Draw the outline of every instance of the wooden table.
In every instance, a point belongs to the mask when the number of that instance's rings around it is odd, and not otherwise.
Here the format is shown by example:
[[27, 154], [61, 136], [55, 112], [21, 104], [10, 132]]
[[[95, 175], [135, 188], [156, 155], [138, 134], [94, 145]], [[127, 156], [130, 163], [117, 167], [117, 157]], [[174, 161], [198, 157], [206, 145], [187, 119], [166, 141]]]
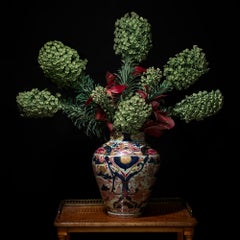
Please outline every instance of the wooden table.
[[189, 205], [181, 199], [177, 198], [165, 198], [161, 199], [151, 199], [143, 213], [140, 217], [122, 218], [124, 217], [114, 217], [107, 214], [103, 205], [102, 200], [98, 199], [69, 199], [61, 201], [56, 217], [54, 221], [54, 225], [57, 229], [58, 240], [70, 240], [70, 233], [81, 233], [106, 232], [110, 233], [117, 232], [129, 232], [142, 233], [146, 232], [161, 233], [176, 233], [177, 240], [193, 240], [194, 233], [194, 229], [198, 221], [192, 216], [192, 211]]

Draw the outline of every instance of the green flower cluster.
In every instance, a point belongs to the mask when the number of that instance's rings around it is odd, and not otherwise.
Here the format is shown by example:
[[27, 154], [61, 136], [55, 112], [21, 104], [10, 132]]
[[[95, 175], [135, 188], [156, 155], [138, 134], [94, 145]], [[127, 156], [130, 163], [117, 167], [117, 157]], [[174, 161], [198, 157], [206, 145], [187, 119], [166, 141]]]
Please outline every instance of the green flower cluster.
[[38, 57], [38, 62], [46, 77], [51, 79], [52, 82], [57, 85], [61, 88], [66, 88], [73, 87], [79, 83], [77, 82], [81, 79], [79, 77], [86, 68], [87, 61], [85, 58], [84, 60], [80, 59], [79, 55], [77, 51], [63, 44], [62, 42], [54, 40], [55, 41], [49, 41], [40, 49]]
[[116, 131], [131, 134], [137, 134], [146, 120], [151, 114], [152, 113], [152, 109], [151, 105], [146, 103], [146, 101], [137, 93], [129, 99], [120, 102], [114, 116], [114, 120], [113, 124]]
[[172, 115], [176, 116], [174, 117], [178, 117], [182, 120], [185, 120], [187, 123], [193, 120], [198, 120], [196, 121], [202, 120], [214, 114], [219, 111], [222, 107], [223, 103], [223, 99], [222, 94], [219, 90], [212, 90], [211, 92], [203, 91], [199, 91], [198, 93], [194, 93], [190, 96], [186, 96], [183, 100], [176, 104], [172, 111]]
[[106, 113], [106, 118], [108, 121], [112, 121], [114, 115], [115, 109], [113, 102], [110, 98], [106, 93], [106, 89], [105, 88], [101, 86], [97, 86], [92, 92], [90, 96], [91, 96], [94, 102], [100, 106], [101, 106], [102, 110]]
[[126, 13], [122, 18], [118, 19], [115, 23], [114, 39], [114, 43], [113, 47], [116, 55], [120, 55], [123, 62], [130, 59], [134, 62], [139, 63], [146, 59], [150, 49], [152, 48], [152, 44], [151, 25], [149, 24], [147, 19], [141, 17], [134, 12]]
[[47, 89], [41, 91], [36, 88], [34, 88], [31, 90], [18, 93], [16, 100], [18, 106], [21, 114], [22, 116], [27, 117], [37, 118], [52, 117], [57, 111], [61, 109], [61, 105], [59, 99], [61, 94], [57, 94], [56, 96], [52, 95]]
[[162, 78], [162, 72], [159, 68], [150, 67], [145, 70], [147, 71], [143, 73], [140, 80], [141, 84], [144, 90], [146, 88], [149, 90], [147, 91], [152, 91], [159, 86], [161, 78]]
[[166, 78], [167, 81], [171, 82], [172, 86], [177, 90], [181, 90], [186, 89], [191, 85], [195, 83], [200, 77], [201, 76], [209, 70], [208, 65], [205, 54], [197, 45], [194, 45], [192, 49], [186, 49], [172, 57], [168, 60], [164, 67], [163, 74]]

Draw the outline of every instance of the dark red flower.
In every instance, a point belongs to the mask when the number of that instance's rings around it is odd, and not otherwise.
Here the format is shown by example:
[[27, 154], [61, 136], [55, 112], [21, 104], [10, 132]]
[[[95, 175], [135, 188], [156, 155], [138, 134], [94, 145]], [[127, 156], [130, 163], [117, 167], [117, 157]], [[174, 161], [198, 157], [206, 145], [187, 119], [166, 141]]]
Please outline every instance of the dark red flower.
[[107, 84], [107, 85], [111, 85], [115, 82], [116, 76], [113, 74], [109, 72], [107, 72], [105, 76], [105, 77]]
[[90, 96], [85, 103], [85, 105], [89, 105], [93, 100], [92, 96], [91, 98]]
[[111, 133], [113, 130], [113, 124], [110, 122], [108, 122], [106, 123], [109, 130]]
[[106, 117], [106, 113], [103, 111], [101, 107], [99, 107], [95, 114], [95, 119], [98, 120], [106, 122], [106, 124], [110, 132], [113, 130], [113, 124], [111, 122], [107, 121]]
[[147, 93], [141, 90], [138, 90], [137, 92], [143, 99], [147, 99]]
[[125, 90], [127, 86], [125, 85], [113, 85], [113, 86], [107, 89], [107, 93], [110, 93], [110, 95], [113, 94], [120, 94]]
[[174, 127], [175, 125], [175, 123], [173, 119], [164, 113], [159, 110], [156, 110], [155, 112], [154, 110], [155, 120], [147, 120], [143, 127], [143, 131], [147, 134], [156, 137], [160, 137], [162, 134], [164, 130], [168, 130]]
[[109, 96], [113, 99], [113, 98], [117, 96], [113, 96], [116, 95], [120, 94], [128, 87], [125, 85], [114, 85], [109, 88], [106, 88], [106, 91]]
[[153, 111], [159, 110], [158, 109], [158, 108], [160, 104], [158, 101], [151, 101], [151, 103]]
[[144, 68], [140, 66], [135, 66], [134, 70], [132, 74], [133, 76], [137, 76], [143, 74], [141, 73], [146, 72], [146, 68]]
[[95, 119], [103, 121], [107, 120], [106, 119], [106, 113], [101, 109], [103, 108], [99, 107], [95, 114]]

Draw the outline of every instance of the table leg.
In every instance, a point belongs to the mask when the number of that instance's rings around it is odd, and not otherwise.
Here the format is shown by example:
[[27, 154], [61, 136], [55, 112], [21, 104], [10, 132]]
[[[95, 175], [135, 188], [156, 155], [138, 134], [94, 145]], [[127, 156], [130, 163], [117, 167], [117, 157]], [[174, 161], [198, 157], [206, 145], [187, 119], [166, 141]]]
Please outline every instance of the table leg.
[[187, 240], [193, 240], [194, 230], [193, 228], [186, 228], [188, 229], [184, 229], [184, 239]]
[[177, 240], [184, 240], [183, 237], [183, 231], [179, 232], [177, 232]]
[[70, 240], [70, 237], [68, 233], [64, 231], [58, 231], [57, 234], [58, 240]]

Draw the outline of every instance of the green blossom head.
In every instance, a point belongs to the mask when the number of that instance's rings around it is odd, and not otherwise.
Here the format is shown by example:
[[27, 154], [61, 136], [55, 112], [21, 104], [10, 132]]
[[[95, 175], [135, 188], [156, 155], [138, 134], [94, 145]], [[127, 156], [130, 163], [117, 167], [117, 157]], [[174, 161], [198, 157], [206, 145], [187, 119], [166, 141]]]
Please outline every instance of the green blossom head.
[[116, 131], [121, 132], [128, 134], [135, 134], [139, 132], [142, 126], [147, 119], [150, 115], [152, 111], [152, 107], [151, 104], [147, 104], [145, 100], [138, 94], [137, 93], [129, 99], [122, 101], [119, 103], [118, 108], [115, 113], [114, 120], [113, 124]]
[[186, 89], [197, 81], [204, 73], [208, 72], [209, 68], [208, 67], [208, 63], [204, 51], [196, 45], [192, 45], [194, 46], [190, 49], [187, 48], [173, 57], [169, 58], [168, 62], [164, 65], [164, 67], [163, 74], [166, 80], [170, 82], [173, 87], [177, 90], [181, 90]]
[[196, 121], [202, 120], [217, 113], [222, 107], [224, 98], [220, 90], [213, 90], [209, 92], [205, 91], [200, 91], [189, 96], [186, 96], [184, 99], [177, 103], [173, 109], [172, 114], [173, 115], [188, 123], [189, 122], [193, 120], [198, 120]]
[[123, 62], [130, 60], [134, 62], [139, 63], [145, 60], [152, 46], [151, 26], [145, 18], [141, 17], [135, 12], [127, 13], [122, 17], [115, 22], [114, 39], [114, 45], [113, 47], [116, 55], [120, 55]]
[[82, 60], [75, 49], [73, 49], [65, 45], [62, 42], [54, 40], [56, 41], [50, 41], [46, 42], [39, 52], [38, 58], [38, 62], [46, 77], [50, 79], [54, 84], [60, 88], [74, 88], [78, 84], [79, 78], [86, 68], [87, 61], [86, 59]]
[[55, 96], [53, 95], [47, 90], [46, 89], [41, 91], [37, 88], [33, 88], [33, 89], [29, 91], [19, 92], [16, 98], [17, 105], [21, 114], [21, 116], [26, 117], [37, 118], [52, 117], [57, 111], [61, 109], [61, 105], [59, 99], [60, 95]]
[[145, 72], [141, 75], [140, 82], [143, 89], [148, 89], [148, 91], [150, 91], [155, 88], [159, 86], [157, 85], [160, 85], [160, 83], [162, 76], [162, 71], [158, 68], [150, 67], [146, 69], [146, 72]]

